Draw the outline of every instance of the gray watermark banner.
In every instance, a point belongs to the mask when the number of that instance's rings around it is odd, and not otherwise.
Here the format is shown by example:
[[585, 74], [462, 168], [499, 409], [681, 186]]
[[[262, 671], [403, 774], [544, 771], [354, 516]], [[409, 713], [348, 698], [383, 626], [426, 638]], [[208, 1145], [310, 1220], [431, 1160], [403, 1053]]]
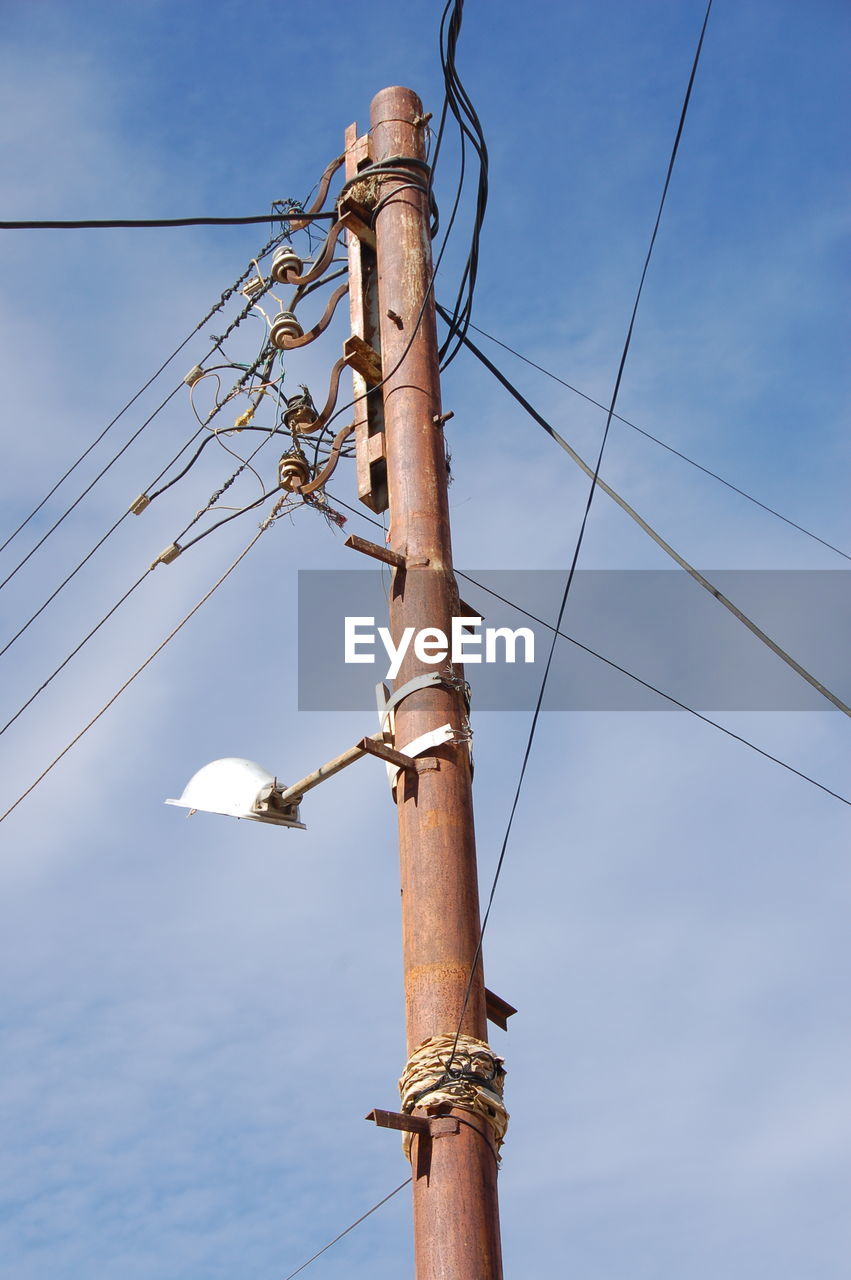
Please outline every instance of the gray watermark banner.
[[[677, 710], [674, 703], [640, 684], [633, 676], [699, 711], [834, 710], [831, 705], [686, 573], [666, 570], [579, 570], [575, 575], [561, 627], [549, 678], [543, 706], [549, 710]], [[432, 632], [407, 636], [407, 646], [434, 670], [446, 669], [455, 653], [472, 688], [474, 710], [529, 710], [536, 704], [567, 575], [555, 570], [473, 570], [457, 576], [465, 615], [482, 619], [472, 630], [441, 636]], [[298, 577], [298, 677], [299, 711], [375, 711], [375, 685], [382, 681], [391, 686], [400, 657], [387, 629], [390, 575], [376, 570], [300, 570]], [[851, 704], [851, 570], [705, 570], [703, 575], [777, 643], [843, 701]]]

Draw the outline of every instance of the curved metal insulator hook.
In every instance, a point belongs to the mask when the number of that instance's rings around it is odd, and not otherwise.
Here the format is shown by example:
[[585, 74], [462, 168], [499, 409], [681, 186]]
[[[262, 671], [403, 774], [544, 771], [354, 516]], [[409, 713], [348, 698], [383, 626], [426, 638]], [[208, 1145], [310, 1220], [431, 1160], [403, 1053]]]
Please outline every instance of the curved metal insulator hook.
[[319, 430], [322, 430], [331, 417], [336, 405], [339, 388], [339, 383], [343, 369], [347, 367], [347, 362], [344, 356], [335, 362], [331, 371], [328, 395], [325, 403], [314, 424], [311, 425], [309, 432], [303, 431], [299, 434], [312, 434]]
[[299, 337], [291, 337], [284, 335], [281, 339], [281, 349], [287, 351], [296, 349], [306, 345], [313, 341], [325, 331], [330, 323], [335, 310], [340, 300], [348, 291], [349, 285], [346, 283], [338, 287], [330, 297], [325, 310], [320, 320], [308, 331]]
[[310, 221], [310, 215], [320, 212], [328, 192], [331, 180], [334, 175], [344, 162], [345, 158], [345, 152], [331, 161], [326, 167], [320, 179], [317, 195], [312, 205], [304, 213], [305, 217], [288, 218], [292, 230], [296, 231], [304, 229]]
[[350, 423], [339, 431], [334, 439], [328, 459], [325, 465], [312, 481], [302, 486], [298, 491], [304, 498], [324, 486], [327, 481], [333, 473], [339, 460], [340, 452], [345, 442], [355, 430], [355, 423]]
[[332, 225], [327, 235], [319, 257], [309, 271], [301, 276], [287, 273], [286, 283], [297, 286], [302, 286], [313, 282], [321, 276], [332, 259], [338, 238], [345, 227], [343, 220], [337, 220]]

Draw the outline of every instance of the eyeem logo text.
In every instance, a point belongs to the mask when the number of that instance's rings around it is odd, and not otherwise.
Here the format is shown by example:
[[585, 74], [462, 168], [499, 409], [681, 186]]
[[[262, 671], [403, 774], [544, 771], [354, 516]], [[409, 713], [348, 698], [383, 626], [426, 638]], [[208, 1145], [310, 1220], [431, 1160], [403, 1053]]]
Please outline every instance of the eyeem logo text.
[[439, 628], [404, 628], [398, 646], [394, 644], [390, 630], [385, 627], [375, 628], [375, 617], [346, 616], [344, 627], [344, 659], [347, 664], [357, 663], [372, 664], [376, 661], [375, 648], [378, 639], [383, 644], [389, 663], [385, 678], [394, 679], [398, 674], [402, 662], [412, 645], [415, 658], [426, 664], [437, 664], [448, 659], [454, 664], [517, 662], [518, 640], [523, 643], [523, 661], [527, 664], [534, 663], [534, 632], [525, 626], [513, 630], [507, 627], [482, 628], [483, 619], [477, 616], [452, 618], [450, 637]]

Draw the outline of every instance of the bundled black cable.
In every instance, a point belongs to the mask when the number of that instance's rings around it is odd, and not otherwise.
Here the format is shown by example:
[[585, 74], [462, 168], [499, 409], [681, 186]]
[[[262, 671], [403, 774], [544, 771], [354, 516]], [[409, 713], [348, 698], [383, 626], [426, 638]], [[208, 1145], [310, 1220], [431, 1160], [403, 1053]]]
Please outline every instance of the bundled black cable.
[[456, 51], [463, 15], [463, 0], [449, 0], [442, 15], [440, 31], [440, 52], [445, 88], [445, 96], [435, 148], [434, 166], [436, 166], [443, 138], [448, 112], [452, 113], [459, 126], [461, 147], [462, 183], [464, 173], [466, 140], [470, 142], [477, 156], [479, 169], [475, 215], [470, 247], [451, 315], [448, 335], [440, 349], [441, 369], [445, 369], [458, 352], [471, 319], [473, 298], [478, 270], [479, 242], [488, 199], [488, 152], [481, 123], [456, 69]]

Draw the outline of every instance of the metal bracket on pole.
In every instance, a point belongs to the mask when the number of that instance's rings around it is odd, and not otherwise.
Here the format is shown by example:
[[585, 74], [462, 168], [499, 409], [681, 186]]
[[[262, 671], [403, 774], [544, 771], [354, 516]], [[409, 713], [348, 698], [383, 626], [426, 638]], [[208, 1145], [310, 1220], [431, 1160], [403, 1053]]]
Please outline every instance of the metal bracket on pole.
[[353, 534], [345, 539], [344, 546], [361, 552], [401, 570], [405, 569], [407, 562], [405, 556], [391, 549], [372, 542]]
[[368, 383], [376, 387], [382, 380], [381, 356], [371, 346], [356, 335], [351, 335], [343, 344], [343, 356], [345, 363], [361, 376]]
[[395, 769], [416, 769], [416, 762], [411, 756], [397, 751], [385, 743], [383, 733], [370, 737], [366, 737], [343, 753], [320, 767], [283, 791], [278, 798], [278, 803], [282, 805], [297, 803], [306, 791], [310, 790], [366, 755], [378, 756]]
[[[379, 698], [384, 694], [385, 700], [379, 707], [379, 716], [382, 729], [387, 728], [387, 719], [402, 700], [421, 689], [440, 685], [450, 688], [466, 687], [465, 682], [459, 681], [456, 677], [445, 672], [435, 671], [422, 674], [408, 681], [397, 689], [392, 694], [388, 694], [383, 684], [378, 685], [376, 691]], [[465, 698], [469, 710], [469, 695], [465, 692]]]
[[374, 232], [364, 219], [363, 214], [367, 211], [346, 196], [339, 204], [339, 221], [343, 228], [353, 233], [364, 244], [374, 251], [376, 246], [376, 240]]
[[431, 1146], [432, 1140], [449, 1135], [456, 1135], [460, 1133], [460, 1122], [457, 1117], [450, 1115], [441, 1115], [424, 1117], [403, 1113], [374, 1109], [364, 1118], [380, 1127], [400, 1131], [419, 1138], [415, 1151], [414, 1177], [418, 1180], [429, 1175], [431, 1163]]
[[410, 1114], [373, 1109], [364, 1119], [374, 1122], [378, 1127], [391, 1129], [433, 1138], [459, 1133], [460, 1123], [457, 1117], [448, 1116], [419, 1117]]
[[486, 988], [485, 992], [486, 1006], [486, 1015], [489, 1021], [504, 1030], [508, 1030], [507, 1023], [509, 1018], [518, 1011], [515, 1008]]

